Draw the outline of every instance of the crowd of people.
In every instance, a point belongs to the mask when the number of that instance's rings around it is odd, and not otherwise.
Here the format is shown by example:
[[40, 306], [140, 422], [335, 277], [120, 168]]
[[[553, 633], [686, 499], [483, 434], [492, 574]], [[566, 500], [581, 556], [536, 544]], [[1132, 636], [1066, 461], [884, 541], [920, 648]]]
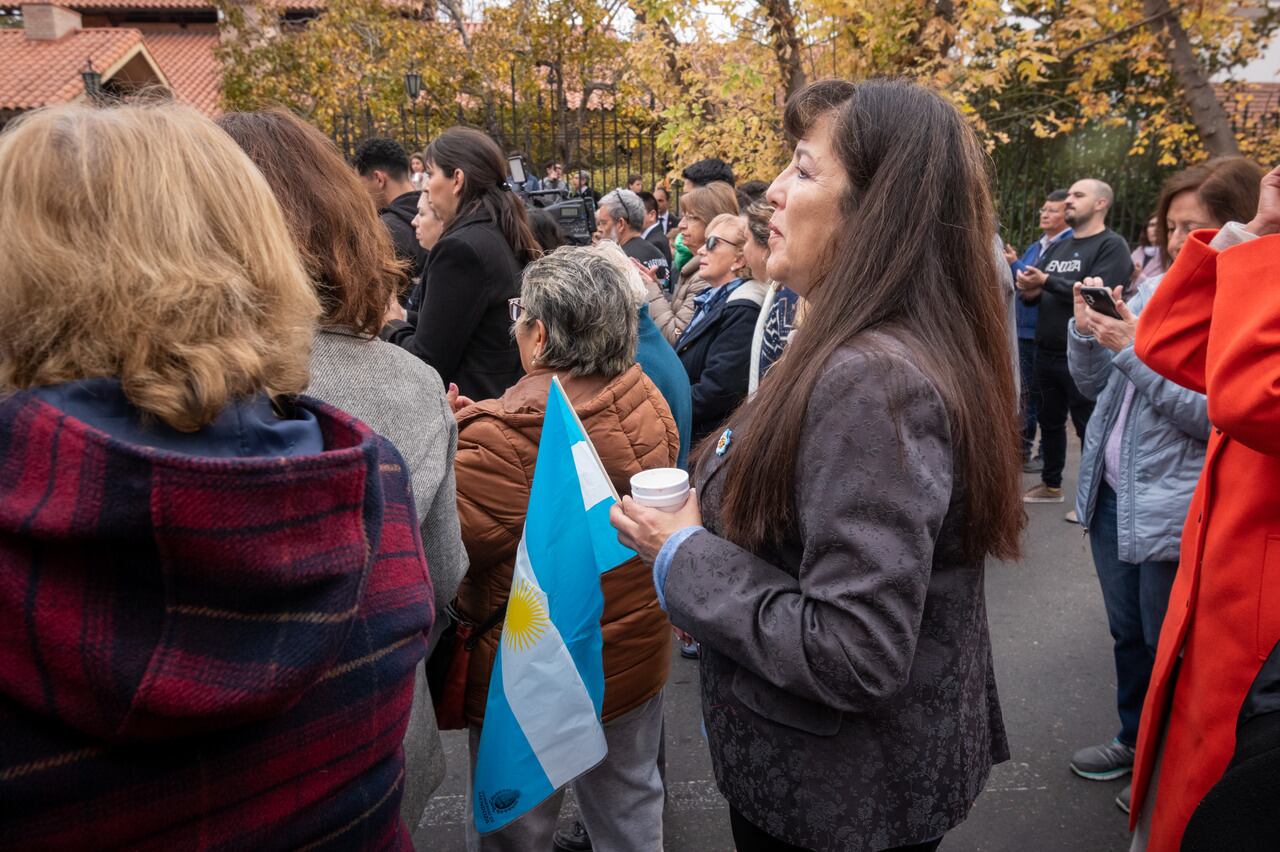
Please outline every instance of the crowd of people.
[[[503, 829], [482, 836], [468, 820], [468, 850], [661, 850], [666, 796], [664, 701], [674, 638], [700, 668], [704, 737], [737, 850], [930, 851], [967, 816], [995, 764], [1009, 759], [984, 600], [985, 564], [1018, 559], [1029, 504], [1064, 504], [1069, 419], [1082, 446], [1072, 520], [1086, 530], [1114, 643], [1118, 733], [1063, 760], [1084, 779], [1134, 778], [1116, 802], [1130, 814], [1135, 850], [1267, 849], [1277, 827], [1268, 787], [1280, 749], [1280, 523], [1270, 487], [1280, 475], [1273, 365], [1280, 244], [1280, 176], [1238, 156], [1191, 166], [1169, 177], [1137, 248], [1106, 226], [1114, 191], [1088, 175], [1043, 199], [1040, 238], [1023, 250], [1000, 242], [983, 149], [960, 113], [941, 96], [906, 81], [811, 83], [784, 108], [793, 157], [772, 181], [742, 181], [717, 157], [687, 165], [680, 200], [637, 175], [604, 193], [556, 160], [514, 186], [505, 152], [480, 130], [454, 126], [415, 154], [389, 138], [366, 139], [348, 163], [321, 131], [283, 110], [224, 114], [215, 123], [176, 103], [77, 104], [31, 112], [0, 133], [0, 642], [0, 834], [12, 848], [404, 849], [446, 770], [439, 728], [467, 728], [473, 772], [552, 383], [557, 377], [619, 494], [610, 519], [635, 558], [602, 576], [605, 761], [572, 783], [582, 817], [557, 831], [564, 789]], [[675, 512], [645, 507], [628, 497], [632, 474], [666, 466], [686, 469], [695, 488]], [[596, 229], [590, 245], [575, 245], [530, 194], [590, 197]]]

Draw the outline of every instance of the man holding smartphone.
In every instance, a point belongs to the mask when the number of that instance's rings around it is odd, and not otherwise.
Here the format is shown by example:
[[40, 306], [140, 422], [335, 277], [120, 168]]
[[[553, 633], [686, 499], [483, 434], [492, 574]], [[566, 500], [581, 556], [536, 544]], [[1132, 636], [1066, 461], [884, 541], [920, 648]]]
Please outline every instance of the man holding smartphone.
[[1108, 288], [1128, 284], [1133, 266], [1126, 240], [1105, 226], [1106, 215], [1115, 198], [1111, 187], [1101, 180], [1083, 179], [1072, 184], [1064, 208], [1067, 225], [1072, 228], [1072, 236], [1049, 246], [1037, 265], [1018, 270], [1016, 283], [1024, 303], [1038, 306], [1034, 386], [1039, 398], [1038, 416], [1044, 459], [1041, 483], [1023, 495], [1026, 503], [1063, 503], [1062, 478], [1066, 457], [1066, 423], [1069, 415], [1081, 441], [1094, 403], [1080, 394], [1070, 375], [1067, 359], [1067, 327], [1073, 315], [1073, 285], [1087, 277], [1099, 277]]

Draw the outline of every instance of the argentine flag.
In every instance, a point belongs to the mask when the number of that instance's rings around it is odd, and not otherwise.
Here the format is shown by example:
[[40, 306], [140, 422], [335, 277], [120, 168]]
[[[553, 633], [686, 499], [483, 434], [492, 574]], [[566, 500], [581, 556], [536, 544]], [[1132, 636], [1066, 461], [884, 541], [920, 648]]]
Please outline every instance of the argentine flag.
[[501, 642], [491, 678], [473, 782], [472, 807], [478, 832], [492, 832], [512, 822], [604, 759], [607, 749], [600, 720], [604, 686], [600, 620], [604, 604], [599, 576], [636, 555], [619, 543], [607, 516], [618, 497], [558, 379], [552, 378], [523, 535], [518, 548]]

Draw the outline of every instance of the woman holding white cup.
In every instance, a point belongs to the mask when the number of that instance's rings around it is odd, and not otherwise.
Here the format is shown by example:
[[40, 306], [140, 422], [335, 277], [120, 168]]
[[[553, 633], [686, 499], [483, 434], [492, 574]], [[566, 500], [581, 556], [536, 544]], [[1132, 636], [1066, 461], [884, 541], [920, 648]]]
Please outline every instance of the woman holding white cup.
[[678, 468], [659, 468], [643, 471], [631, 477], [631, 498], [640, 505], [668, 512], [678, 512], [687, 502], [689, 488], [689, 478], [686, 472]]
[[653, 564], [656, 595], [674, 624], [695, 634], [702, 644], [703, 713], [716, 781], [727, 800], [736, 849], [930, 852], [969, 812], [993, 764], [1009, 758], [992, 668], [983, 586], [985, 558], [1016, 558], [1021, 525], [1019, 429], [1001, 282], [992, 246], [995, 218], [981, 147], [957, 110], [936, 94], [903, 81], [822, 81], [797, 93], [786, 106], [786, 129], [797, 142], [792, 161], [766, 194], [774, 206], [767, 275], [800, 294], [812, 308], [803, 330], [718, 435], [693, 453], [696, 489], [675, 512], [657, 511], [627, 497], [611, 513], [621, 541]]

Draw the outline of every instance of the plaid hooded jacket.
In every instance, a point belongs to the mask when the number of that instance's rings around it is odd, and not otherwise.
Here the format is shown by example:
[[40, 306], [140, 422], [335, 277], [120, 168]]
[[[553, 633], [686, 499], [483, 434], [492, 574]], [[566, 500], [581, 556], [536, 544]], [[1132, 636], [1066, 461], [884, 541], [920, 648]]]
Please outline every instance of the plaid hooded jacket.
[[208, 459], [163, 452], [119, 441], [21, 392], [0, 403], [0, 846], [23, 849], [410, 849], [409, 835], [398, 813], [404, 768], [401, 747], [410, 708], [413, 676], [435, 613], [411, 496], [401, 458], [391, 444], [348, 415], [310, 399], [302, 402], [320, 421], [326, 452], [293, 458]]

